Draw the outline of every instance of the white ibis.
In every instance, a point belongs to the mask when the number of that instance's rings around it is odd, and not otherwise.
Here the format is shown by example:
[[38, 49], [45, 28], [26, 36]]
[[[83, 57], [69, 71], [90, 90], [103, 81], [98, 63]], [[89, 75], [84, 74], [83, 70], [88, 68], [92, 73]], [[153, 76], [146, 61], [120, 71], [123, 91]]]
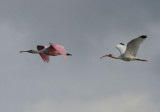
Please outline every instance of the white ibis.
[[118, 44], [116, 47], [120, 52], [120, 56], [114, 56], [113, 54], [105, 55], [100, 58], [101, 59], [104, 57], [108, 57], [116, 59], [120, 59], [126, 61], [134, 61], [134, 60], [146, 62], [148, 61], [144, 59], [140, 59], [136, 57], [137, 53], [138, 50], [140, 45], [147, 37], [146, 35], [143, 35], [130, 41], [127, 45], [127, 47], [122, 43]]

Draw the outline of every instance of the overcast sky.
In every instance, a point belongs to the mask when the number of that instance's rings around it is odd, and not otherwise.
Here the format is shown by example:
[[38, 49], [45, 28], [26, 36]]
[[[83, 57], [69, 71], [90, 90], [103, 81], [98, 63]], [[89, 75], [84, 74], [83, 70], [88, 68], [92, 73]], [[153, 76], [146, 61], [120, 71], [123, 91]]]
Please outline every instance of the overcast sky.
[[[160, 0], [74, 0], [0, 0], [0, 64], [0, 111], [3, 112], [160, 112], [160, 51], [159, 53], [160, 45], [159, 46], [160, 39]], [[137, 57], [148, 60], [148, 62], [124, 62], [124, 61], [107, 58], [100, 60], [99, 58], [103, 55], [112, 53], [119, 56], [118, 50], [114, 47], [119, 43], [127, 44], [127, 42], [141, 35], [147, 35], [148, 37], [142, 45], [141, 44]], [[62, 56], [50, 57], [50, 63], [44, 63], [40, 56], [27, 53], [20, 54], [19, 51], [24, 50], [36, 49], [36, 45], [48, 45], [51, 42], [56, 43], [65, 47], [66, 51], [74, 55], [65, 60]]]

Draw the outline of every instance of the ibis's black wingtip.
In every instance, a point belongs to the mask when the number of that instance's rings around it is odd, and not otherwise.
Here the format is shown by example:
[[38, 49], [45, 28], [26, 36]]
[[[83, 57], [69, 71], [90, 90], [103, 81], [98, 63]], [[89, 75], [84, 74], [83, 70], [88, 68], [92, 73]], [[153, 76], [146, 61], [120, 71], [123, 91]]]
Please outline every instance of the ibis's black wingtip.
[[138, 38], [147, 38], [147, 35], [143, 35]]
[[119, 44], [123, 45], [125, 44], [121, 43]]

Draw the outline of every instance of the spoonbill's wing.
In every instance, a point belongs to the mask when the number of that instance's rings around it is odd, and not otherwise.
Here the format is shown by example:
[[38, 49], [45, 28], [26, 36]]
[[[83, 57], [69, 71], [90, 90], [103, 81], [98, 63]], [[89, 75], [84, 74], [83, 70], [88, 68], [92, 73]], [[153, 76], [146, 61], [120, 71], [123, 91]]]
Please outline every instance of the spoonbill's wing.
[[49, 43], [50, 45], [49, 50], [52, 49], [57, 51], [66, 58], [67, 58], [66, 52], [63, 46], [57, 45], [59, 44]]
[[140, 45], [147, 37], [146, 35], [143, 35], [139, 37], [132, 40], [127, 44], [127, 48], [125, 52], [125, 55], [131, 55], [136, 57], [137, 53], [138, 50]]
[[[45, 54], [41, 53], [40, 54], [40, 55], [44, 61], [45, 62], [47, 62], [48, 64], [49, 60], [49, 56]], [[39, 45], [37, 47], [38, 51], [42, 50], [46, 48], [47, 48], [47, 46], [43, 46]]]
[[124, 54], [126, 50], [126, 46], [122, 43], [119, 44], [115, 47], [119, 50], [120, 54], [120, 55]]

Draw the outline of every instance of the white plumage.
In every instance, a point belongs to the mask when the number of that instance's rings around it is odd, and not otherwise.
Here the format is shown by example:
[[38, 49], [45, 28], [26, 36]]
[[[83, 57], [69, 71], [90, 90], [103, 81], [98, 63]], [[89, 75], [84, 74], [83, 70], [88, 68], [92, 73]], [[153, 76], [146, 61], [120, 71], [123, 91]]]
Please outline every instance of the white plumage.
[[116, 48], [119, 50], [120, 54], [120, 55], [124, 54], [126, 50], [126, 46], [122, 43], [121, 43], [117, 45], [116, 44]]
[[112, 54], [102, 56], [101, 58], [106, 57], [110, 57], [116, 59], [121, 59], [125, 61], [131, 61], [135, 60], [142, 61], [146, 61], [148, 60], [140, 59], [136, 57], [137, 53], [138, 50], [140, 45], [147, 37], [146, 35], [143, 35], [130, 41], [127, 45], [127, 47], [122, 43], [118, 44], [116, 47], [120, 52], [120, 56], [116, 57], [118, 56], [115, 56]]
[[125, 55], [131, 55], [136, 57], [137, 53], [138, 50], [140, 45], [147, 37], [148, 36], [141, 36], [132, 40], [127, 44], [127, 48], [125, 52]]

